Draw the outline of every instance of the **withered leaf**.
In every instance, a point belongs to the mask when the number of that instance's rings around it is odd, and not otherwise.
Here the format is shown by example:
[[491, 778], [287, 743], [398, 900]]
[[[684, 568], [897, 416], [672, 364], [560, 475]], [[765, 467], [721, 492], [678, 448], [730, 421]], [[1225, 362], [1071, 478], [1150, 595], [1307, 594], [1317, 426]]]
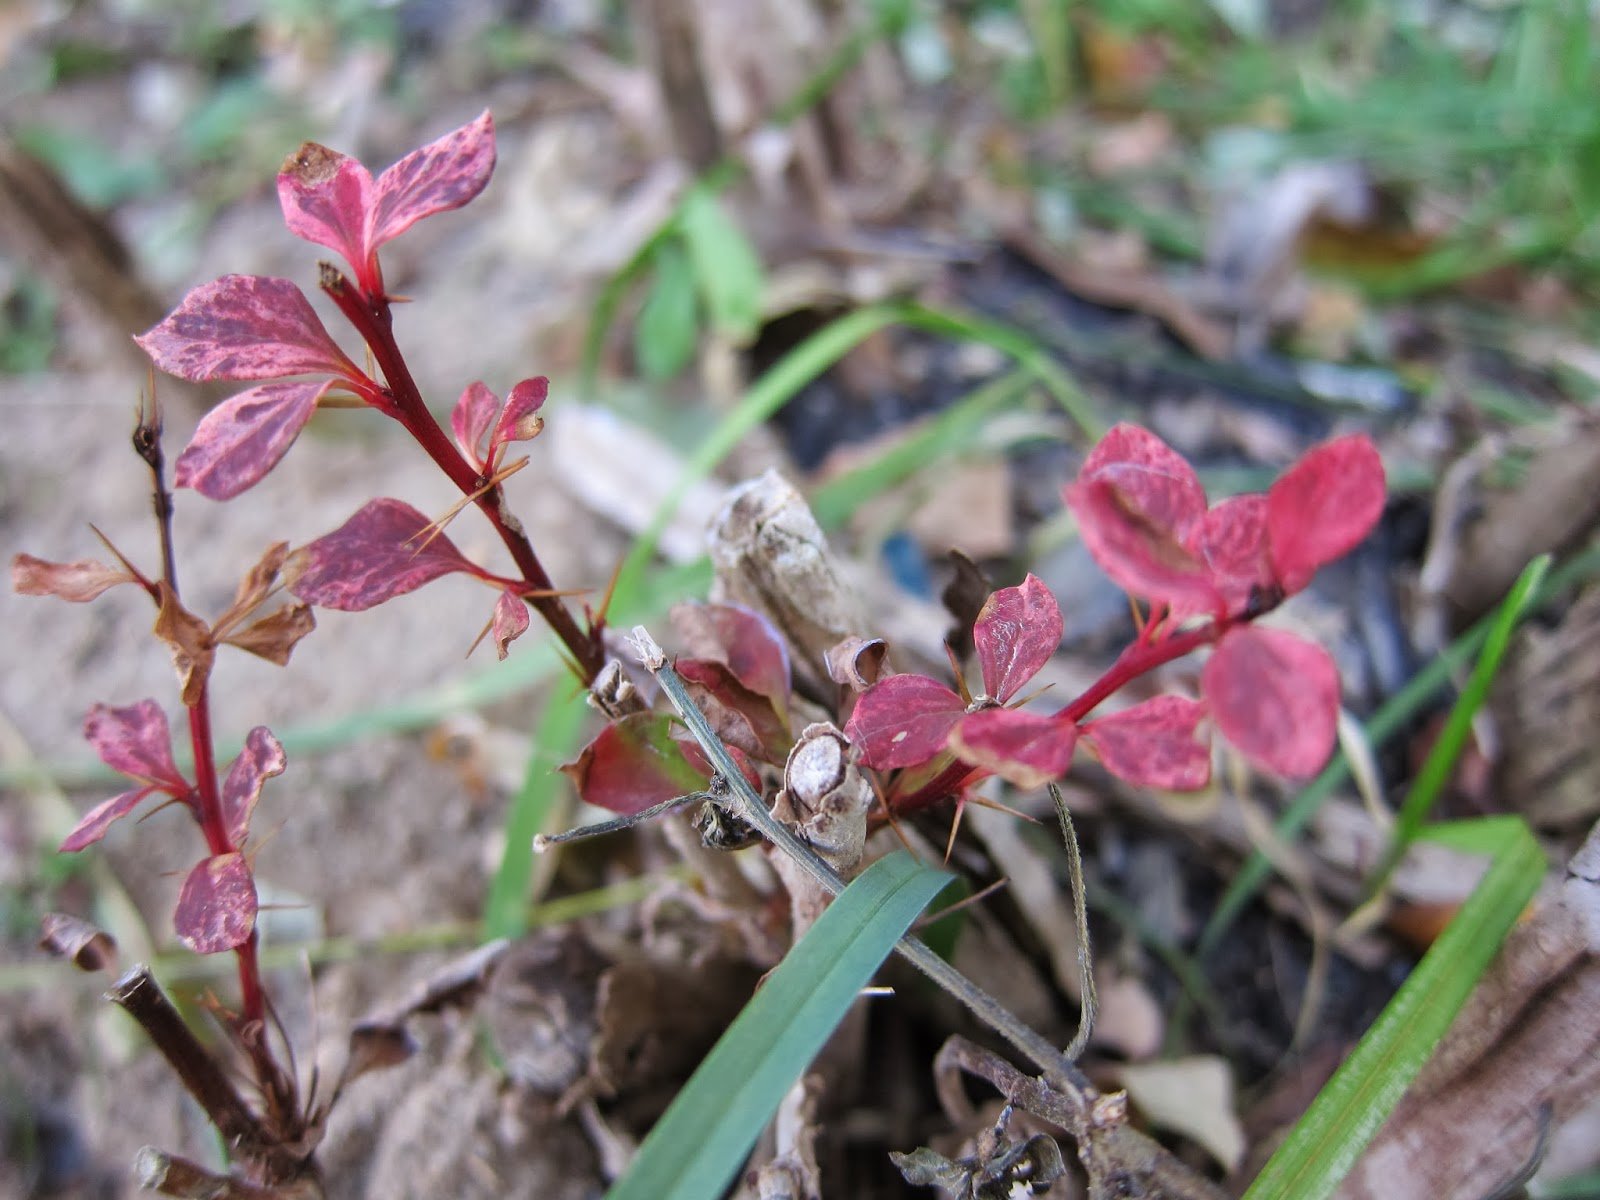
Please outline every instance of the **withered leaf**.
[[297, 643], [315, 629], [315, 616], [310, 606], [302, 603], [286, 605], [240, 629], [227, 635], [223, 640], [229, 644], [281, 666], [286, 665]]
[[215, 647], [208, 624], [184, 607], [169, 584], [164, 580], [159, 582], [160, 607], [153, 631], [158, 638], [168, 644], [179, 679], [184, 704], [189, 707], [197, 703], [206, 684], [215, 657]]

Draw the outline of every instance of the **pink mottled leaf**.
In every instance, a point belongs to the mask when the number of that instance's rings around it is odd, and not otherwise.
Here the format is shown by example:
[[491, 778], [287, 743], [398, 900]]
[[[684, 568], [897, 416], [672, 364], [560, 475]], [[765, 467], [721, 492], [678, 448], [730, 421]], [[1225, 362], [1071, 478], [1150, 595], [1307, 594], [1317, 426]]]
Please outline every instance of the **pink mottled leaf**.
[[1129, 423], [1119, 423], [1107, 432], [1088, 455], [1077, 478], [1080, 484], [1100, 481], [1113, 484], [1132, 506], [1150, 523], [1181, 541], [1191, 524], [1206, 511], [1207, 503], [1202, 485], [1190, 464], [1151, 432]]
[[164, 711], [155, 699], [147, 699], [130, 706], [115, 708], [97, 703], [85, 719], [84, 734], [103, 762], [117, 771], [176, 796], [186, 795], [191, 787], [179, 771], [172, 757], [169, 725]]
[[122, 793], [102, 802], [82, 818], [58, 847], [60, 853], [69, 853], [79, 851], [101, 840], [112, 824], [128, 814], [157, 789], [150, 786]]
[[847, 724], [845, 735], [860, 751], [862, 764], [879, 771], [923, 764], [943, 750], [952, 726], [967, 712], [963, 701], [953, 690], [926, 676], [907, 674], [880, 680], [860, 696]]
[[733, 604], [687, 603], [673, 606], [669, 618], [691, 657], [723, 663], [745, 687], [769, 700], [780, 715], [786, 712], [791, 686], [790, 664], [786, 644], [768, 619], [753, 610]]
[[1201, 687], [1218, 730], [1252, 762], [1270, 771], [1291, 778], [1309, 777], [1327, 762], [1335, 741], [1340, 692], [1339, 677], [1332, 659], [1323, 648], [1284, 631], [1250, 625], [1228, 631], [1203, 669]]
[[1184, 548], [1171, 528], [1153, 521], [1125, 494], [1108, 481], [1100, 480], [1075, 483], [1066, 490], [1066, 501], [1078, 519], [1081, 536], [1094, 559], [1114, 582], [1131, 594], [1189, 612], [1208, 610], [1216, 605], [1217, 594], [1206, 565]]
[[493, 425], [499, 405], [498, 397], [481, 381], [474, 381], [464, 389], [451, 413], [451, 426], [456, 443], [466, 457], [478, 468], [483, 469], [487, 461], [483, 443]]
[[1056, 600], [1042, 581], [1030, 573], [1020, 586], [998, 590], [988, 598], [975, 621], [973, 634], [986, 694], [1002, 703], [1009, 701], [1047, 662], [1062, 640], [1063, 620]]
[[1211, 758], [1208, 740], [1196, 737], [1199, 724], [1206, 714], [1205, 704], [1179, 696], [1160, 696], [1092, 722], [1082, 728], [1082, 738], [1094, 751], [1109, 772], [1135, 785], [1174, 791], [1192, 791], [1205, 787], [1210, 780]]
[[1017, 710], [997, 708], [984, 710], [963, 717], [950, 733], [949, 746], [963, 762], [998, 775], [1020, 788], [1032, 789], [1063, 776], [1070, 765], [1077, 735], [1075, 726], [1058, 718], [1042, 716]]
[[291, 375], [331, 373], [355, 380], [365, 378], [333, 341], [300, 289], [289, 280], [262, 276], [230, 275], [191, 290], [176, 310], [149, 331], [135, 339], [160, 369], [191, 381], [272, 379]]
[[632, 714], [606, 727], [585, 747], [576, 761], [560, 768], [571, 778], [584, 802], [621, 814], [630, 815], [674, 797], [703, 789], [709, 778], [689, 765], [671, 734], [672, 724], [669, 717], [646, 712]]
[[402, 233], [420, 219], [465, 205], [479, 194], [487, 184], [497, 161], [492, 115], [486, 110], [475, 120], [414, 151], [378, 176], [370, 242], [372, 250]]
[[222, 953], [244, 944], [254, 931], [258, 901], [251, 870], [242, 853], [234, 852], [210, 857], [198, 863], [185, 880], [179, 895], [174, 921], [179, 938], [192, 951], [199, 954]]
[[214, 500], [228, 500], [253, 486], [279, 462], [315, 411], [319, 400], [332, 384], [331, 379], [318, 382], [267, 383], [232, 397], [205, 414], [193, 438], [177, 460], [174, 479], [178, 487], [189, 487]]
[[257, 726], [247, 735], [243, 749], [231, 766], [224, 782], [221, 799], [224, 821], [230, 844], [241, 849], [248, 837], [250, 820], [266, 779], [282, 774], [286, 766], [286, 759], [281, 744], [266, 726]]
[[1185, 546], [1207, 567], [1225, 610], [1236, 613], [1244, 607], [1254, 589], [1270, 587], [1275, 581], [1267, 551], [1266, 522], [1267, 500], [1264, 494], [1247, 494], [1230, 498], [1215, 505], [1190, 527]]
[[722, 740], [761, 761], [783, 763], [793, 742], [785, 721], [769, 698], [745, 686], [726, 664], [712, 660], [683, 658], [677, 661], [676, 667], [690, 694]]
[[524, 634], [530, 626], [530, 616], [526, 602], [514, 592], [508, 590], [501, 592], [496, 604], [492, 620], [492, 635], [496, 643], [498, 659], [502, 661], [507, 658], [509, 643]]
[[26, 553], [14, 555], [11, 566], [13, 591], [23, 595], [52, 596], [76, 603], [91, 601], [118, 584], [135, 582], [135, 578], [127, 571], [87, 559], [61, 563], [41, 559]]
[[1289, 594], [1303, 589], [1318, 569], [1348, 553], [1366, 537], [1381, 516], [1385, 500], [1385, 473], [1379, 453], [1369, 438], [1359, 434], [1336, 439], [1313, 448], [1272, 485], [1268, 492], [1267, 535], [1278, 580]]
[[431, 519], [400, 500], [386, 498], [369, 502], [337, 530], [293, 552], [283, 570], [292, 593], [308, 604], [343, 611], [362, 611], [451, 573], [483, 574], [442, 534], [435, 534]]
[[521, 381], [514, 386], [508, 396], [495, 428], [488, 455], [492, 461], [500, 447], [509, 442], [529, 440], [537, 436], [543, 428], [543, 418], [538, 414], [548, 396], [548, 378], [537, 377]]
[[357, 160], [314, 142], [306, 142], [284, 161], [277, 178], [277, 189], [286, 224], [292, 233], [315, 244], [326, 246], [341, 255], [355, 270], [364, 288], [374, 282], [367, 278], [372, 250], [368, 235], [375, 198], [375, 186], [369, 171]]

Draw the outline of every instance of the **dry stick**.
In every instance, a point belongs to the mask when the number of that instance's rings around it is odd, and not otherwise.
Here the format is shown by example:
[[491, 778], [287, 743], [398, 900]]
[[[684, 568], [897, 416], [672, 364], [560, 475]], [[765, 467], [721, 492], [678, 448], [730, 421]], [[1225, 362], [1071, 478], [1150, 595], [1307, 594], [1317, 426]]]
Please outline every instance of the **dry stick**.
[[[833, 896], [841, 893], [847, 884], [832, 868], [771, 813], [750, 785], [694, 702], [658, 644], [641, 625], [633, 630], [632, 641], [645, 667], [650, 670], [723, 781], [735, 813], [763, 835]], [[1067, 1088], [1085, 1103], [1097, 1093], [1085, 1075], [1044, 1036], [1033, 1030], [919, 940], [906, 936], [897, 943], [896, 950], [1033, 1063], [1055, 1086]]]

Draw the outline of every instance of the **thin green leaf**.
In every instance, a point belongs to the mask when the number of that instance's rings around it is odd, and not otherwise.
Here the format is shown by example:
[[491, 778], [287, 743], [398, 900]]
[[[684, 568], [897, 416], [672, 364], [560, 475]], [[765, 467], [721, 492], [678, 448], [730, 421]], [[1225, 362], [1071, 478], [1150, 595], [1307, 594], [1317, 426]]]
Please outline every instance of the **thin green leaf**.
[[693, 358], [699, 333], [699, 319], [695, 286], [695, 272], [686, 251], [676, 238], [662, 244], [655, 256], [655, 275], [635, 327], [635, 360], [646, 379], [661, 381], [677, 375]]
[[726, 213], [715, 191], [703, 185], [692, 188], [683, 200], [678, 222], [693, 266], [694, 277], [714, 328], [742, 343], [751, 338], [759, 327], [764, 280], [760, 259], [746, 235]]
[[1496, 825], [1500, 850], [1481, 882], [1365, 1036], [1320, 1093], [1245, 1195], [1245, 1200], [1318, 1200], [1333, 1193], [1430, 1056], [1543, 878], [1547, 863], [1528, 827], [1515, 817], [1487, 818]]
[[567, 784], [555, 767], [573, 755], [588, 709], [582, 693], [570, 694], [564, 688], [556, 690], [547, 702], [533, 736], [530, 756], [522, 783], [507, 812], [503, 857], [491, 883], [485, 905], [484, 938], [516, 937], [527, 930], [527, 908], [534, 861], [532, 838], [544, 830], [557, 799]]
[[874, 863], [837, 898], [783, 960], [721, 1038], [649, 1134], [626, 1175], [607, 1194], [607, 1200], [702, 1200], [722, 1194], [786, 1093], [799, 1078], [914, 919], [951, 878], [948, 874], [919, 864], [902, 851]]
[[[1412, 720], [1484, 644], [1498, 616], [1493, 613], [1474, 624], [1374, 713], [1364, 726], [1373, 749], [1379, 749]], [[1200, 938], [1197, 953], [1202, 957], [1214, 950], [1236, 918], [1270, 876], [1273, 864], [1258, 850], [1245, 861], [1216, 907]], [[1309, 784], [1297, 794], [1275, 823], [1277, 838], [1291, 844], [1308, 822], [1348, 777], [1348, 764], [1341, 753]], [[1589, 549], [1548, 574], [1523, 611], [1532, 612], [1562, 589], [1600, 573], [1600, 549]]]
[[1516, 627], [1525, 616], [1539, 585], [1547, 574], [1552, 558], [1544, 554], [1528, 564], [1498, 609], [1472, 673], [1402, 803], [1388, 847], [1363, 888], [1363, 902], [1378, 893], [1411, 842], [1417, 837], [1441, 793], [1448, 783], [1471, 734], [1471, 724], [1486, 698], [1507, 652]]

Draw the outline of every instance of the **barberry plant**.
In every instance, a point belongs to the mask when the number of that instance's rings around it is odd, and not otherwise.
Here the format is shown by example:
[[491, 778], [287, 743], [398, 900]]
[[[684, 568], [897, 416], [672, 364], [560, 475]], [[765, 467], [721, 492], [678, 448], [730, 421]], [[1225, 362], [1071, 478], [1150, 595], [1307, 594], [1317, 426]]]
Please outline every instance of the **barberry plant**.
[[[461, 503], [437, 519], [394, 497], [373, 498], [336, 530], [297, 549], [274, 544], [247, 573], [231, 606], [208, 622], [180, 602], [158, 409], [140, 421], [134, 443], [153, 475], [163, 565], [152, 577], [114, 550], [118, 566], [16, 557], [12, 574], [17, 590], [85, 602], [122, 583], [143, 587], [157, 608], [156, 633], [172, 650], [193, 764], [179, 769], [165, 708], [154, 699], [92, 709], [84, 731], [99, 756], [135, 785], [96, 806], [62, 842], [64, 852], [93, 846], [113, 823], [158, 796], [189, 811], [206, 847], [181, 888], [174, 922], [180, 941], [199, 954], [233, 952], [239, 965], [239, 1011], [222, 1014], [250, 1069], [262, 1112], [246, 1121], [196, 1044], [169, 1058], [243, 1156], [237, 1167], [249, 1181], [276, 1185], [300, 1171], [306, 1178], [323, 1110], [309, 1111], [268, 1036], [274, 1020], [259, 970], [250, 827], [265, 782], [286, 769], [282, 747], [266, 727], [254, 729], [225, 773], [218, 765], [208, 687], [215, 654], [226, 644], [283, 663], [314, 624], [313, 607], [361, 611], [450, 575], [466, 575], [495, 594], [483, 631], [503, 658], [537, 612], [610, 722], [566, 769], [585, 801], [627, 815], [718, 792], [718, 771], [673, 713], [655, 709], [606, 650], [604, 608], [574, 611], [550, 579], [501, 485], [528, 460], [506, 461], [513, 447], [540, 434], [549, 384], [538, 376], [514, 383], [503, 400], [482, 381], [464, 387], [444, 428], [427, 407], [401, 349], [378, 251], [421, 219], [462, 207], [484, 191], [496, 163], [493, 121], [487, 112], [374, 176], [357, 160], [311, 142], [287, 159], [276, 181], [288, 230], [339, 255], [344, 265], [320, 263], [318, 284], [362, 344], [356, 356], [343, 349], [296, 284], [286, 279], [232, 274], [192, 290], [169, 316], [137, 340], [157, 366], [186, 380], [252, 384], [208, 413], [175, 463], [174, 485], [217, 501], [242, 496], [280, 462], [319, 407], [365, 406], [399, 423], [460, 490]], [[1036, 577], [992, 593], [973, 627], [982, 693], [910, 673], [877, 679], [874, 655], [840, 654], [832, 697], [797, 688], [787, 641], [767, 615], [735, 604], [680, 604], [672, 617], [686, 651], [674, 673], [754, 794], [771, 798], [819, 705], [842, 726], [858, 764], [877, 773], [886, 816], [965, 798], [975, 784], [992, 775], [1034, 789], [1065, 775], [1081, 742], [1113, 773], [1140, 786], [1193, 790], [1209, 781], [1212, 727], [1252, 762], [1286, 776], [1305, 776], [1325, 762], [1333, 743], [1340, 689], [1332, 660], [1319, 646], [1255, 622], [1365, 537], [1384, 506], [1383, 468], [1369, 439], [1346, 436], [1311, 450], [1265, 493], [1209, 505], [1192, 467], [1151, 433], [1119, 424], [1093, 449], [1066, 495], [1090, 551], [1114, 581], [1147, 607], [1137, 637], [1094, 685], [1052, 715], [1023, 710], [1026, 688], [1058, 648], [1064, 624], [1054, 597]], [[1198, 697], [1163, 695], [1101, 718], [1090, 714], [1134, 679], [1206, 646]], [[513, 565], [501, 574], [469, 560], [442, 531], [468, 505], [490, 522]], [[202, 1068], [214, 1086], [195, 1088]]]

